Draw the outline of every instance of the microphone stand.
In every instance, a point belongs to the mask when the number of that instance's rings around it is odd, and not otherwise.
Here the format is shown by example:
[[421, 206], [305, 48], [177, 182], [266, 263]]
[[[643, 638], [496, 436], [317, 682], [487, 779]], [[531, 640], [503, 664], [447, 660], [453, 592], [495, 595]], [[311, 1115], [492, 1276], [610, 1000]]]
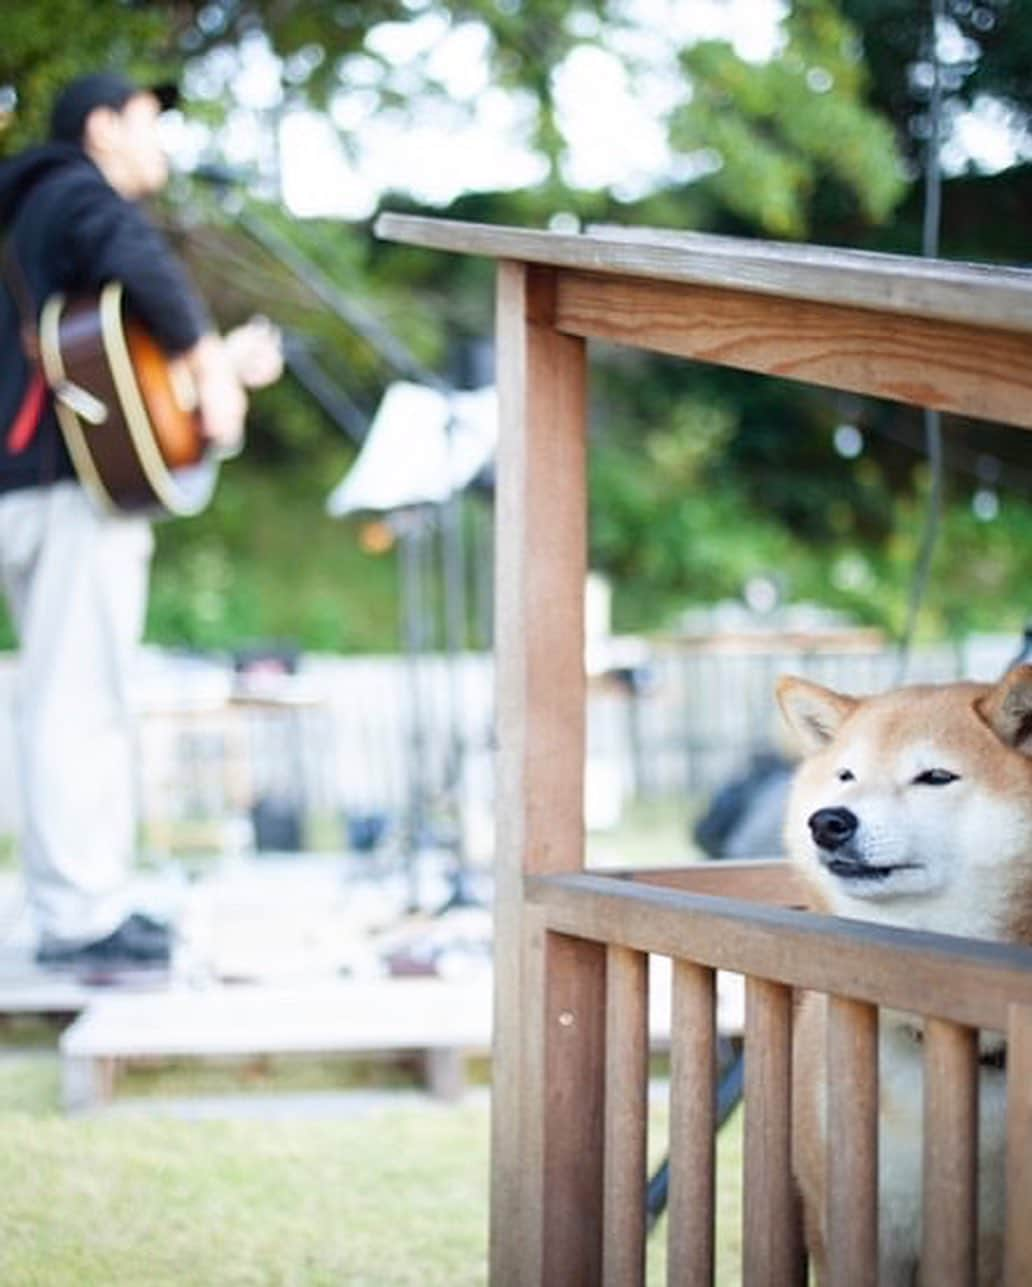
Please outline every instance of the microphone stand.
[[369, 427], [368, 417], [328, 373], [311, 352], [304, 339], [295, 332], [289, 331], [284, 334], [284, 360], [291, 373], [331, 419], [359, 446], [364, 439]]
[[[437, 915], [456, 908], [484, 905], [474, 891], [465, 834], [462, 802], [465, 753], [463, 684], [460, 671], [462, 642], [465, 637], [467, 616], [461, 494], [450, 487], [446, 500], [438, 504], [443, 566], [450, 737], [445, 789], [452, 805], [454, 832], [451, 845], [455, 860], [449, 877], [450, 893]], [[353, 302], [301, 252], [252, 210], [238, 193], [231, 209], [235, 224], [298, 279], [351, 330], [365, 341], [399, 376], [441, 392], [451, 408], [455, 390], [449, 383], [418, 361], [390, 330]], [[409, 762], [409, 803], [406, 827], [409, 852], [409, 909], [419, 908], [415, 864], [426, 835], [425, 810], [427, 794], [422, 762], [427, 742], [422, 702], [416, 699], [412, 714]], [[423, 564], [420, 549], [407, 547], [424, 541], [420, 523], [400, 523], [395, 526], [403, 546], [402, 579], [404, 629], [411, 693], [418, 694], [418, 645], [425, 633], [413, 617], [423, 599], [413, 581]], [[203, 173], [203, 180], [211, 184], [224, 208], [241, 179], [231, 173], [210, 169]], [[455, 417], [450, 410], [445, 432], [450, 442]], [[310, 387], [304, 373], [298, 371], [302, 383]]]

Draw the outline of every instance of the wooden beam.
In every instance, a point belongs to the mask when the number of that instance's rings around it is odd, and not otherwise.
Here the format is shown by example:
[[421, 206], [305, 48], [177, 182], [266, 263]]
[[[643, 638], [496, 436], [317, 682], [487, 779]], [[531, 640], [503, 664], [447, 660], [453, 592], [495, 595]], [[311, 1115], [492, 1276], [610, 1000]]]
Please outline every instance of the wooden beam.
[[575, 234], [384, 213], [376, 220], [375, 233], [386, 239], [422, 247], [619, 276], [702, 285], [859, 308], [955, 321], [980, 326], [1032, 332], [1032, 270], [755, 239], [735, 238], [662, 229], [602, 227]]
[[681, 867], [624, 868], [612, 870], [592, 867], [594, 875], [616, 876], [629, 881], [693, 893], [754, 901], [775, 906], [806, 907], [810, 895], [794, 864], [784, 860], [722, 860], [718, 862], [699, 862]]
[[715, 364], [1032, 428], [1032, 334], [929, 317], [794, 299], [720, 287], [644, 280], [570, 271], [560, 275], [556, 324], [567, 333], [656, 351]]
[[544, 911], [548, 926], [554, 930], [784, 983], [972, 1026], [1006, 1031], [1013, 1003], [1032, 1004], [1032, 948], [908, 930], [736, 900], [690, 894], [585, 874], [527, 878], [527, 897]]

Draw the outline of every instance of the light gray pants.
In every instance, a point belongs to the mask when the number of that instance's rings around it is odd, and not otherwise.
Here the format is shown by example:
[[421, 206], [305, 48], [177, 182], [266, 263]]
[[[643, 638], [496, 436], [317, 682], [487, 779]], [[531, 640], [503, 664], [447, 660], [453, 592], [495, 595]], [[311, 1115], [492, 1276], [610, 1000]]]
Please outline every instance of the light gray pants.
[[29, 904], [42, 938], [73, 942], [90, 942], [109, 933], [127, 913], [127, 887], [136, 841], [134, 746], [129, 680], [144, 621], [153, 537], [146, 519], [101, 516], [77, 483], [69, 481], [0, 495], [0, 573], [18, 634], [20, 649], [15, 712], [15, 744], [22, 789], [22, 859]]

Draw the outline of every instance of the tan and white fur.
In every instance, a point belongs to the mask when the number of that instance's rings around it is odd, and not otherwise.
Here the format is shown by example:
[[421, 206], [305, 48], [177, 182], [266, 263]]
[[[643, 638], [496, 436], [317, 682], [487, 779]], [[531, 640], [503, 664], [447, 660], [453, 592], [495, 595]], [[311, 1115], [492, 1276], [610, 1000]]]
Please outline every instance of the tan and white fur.
[[[962, 683], [904, 688], [866, 699], [849, 697], [801, 679], [785, 677], [778, 684], [778, 701], [805, 754], [793, 784], [784, 825], [787, 850], [811, 889], [813, 906], [824, 913], [908, 928], [993, 940], [1032, 943], [1032, 666], [1020, 666], [995, 685]], [[913, 1017], [882, 1011], [879, 1030], [879, 1282], [885, 1287], [920, 1281], [922, 1118], [922, 1051], [919, 1028]], [[803, 1200], [807, 1243], [819, 1280], [826, 1281], [825, 1162], [826, 998], [808, 993], [797, 1013], [795, 1045], [796, 1100], [793, 1161]], [[982, 1033], [979, 1084], [980, 1116], [979, 1283], [1000, 1281], [1004, 1209], [1003, 1172], [1006, 1073], [992, 1054], [1003, 1045], [1000, 1034]]]

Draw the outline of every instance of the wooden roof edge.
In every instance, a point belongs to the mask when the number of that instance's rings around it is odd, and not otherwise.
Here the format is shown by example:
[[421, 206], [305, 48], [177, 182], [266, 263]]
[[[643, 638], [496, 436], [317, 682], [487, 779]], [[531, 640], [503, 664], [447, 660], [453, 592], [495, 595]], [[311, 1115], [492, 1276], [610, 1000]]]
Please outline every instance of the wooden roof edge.
[[661, 229], [600, 225], [573, 234], [384, 212], [376, 219], [375, 233], [383, 239], [426, 248], [548, 265], [571, 270], [758, 293], [1014, 331], [1032, 333], [1032, 269], [911, 257], [903, 255]]

